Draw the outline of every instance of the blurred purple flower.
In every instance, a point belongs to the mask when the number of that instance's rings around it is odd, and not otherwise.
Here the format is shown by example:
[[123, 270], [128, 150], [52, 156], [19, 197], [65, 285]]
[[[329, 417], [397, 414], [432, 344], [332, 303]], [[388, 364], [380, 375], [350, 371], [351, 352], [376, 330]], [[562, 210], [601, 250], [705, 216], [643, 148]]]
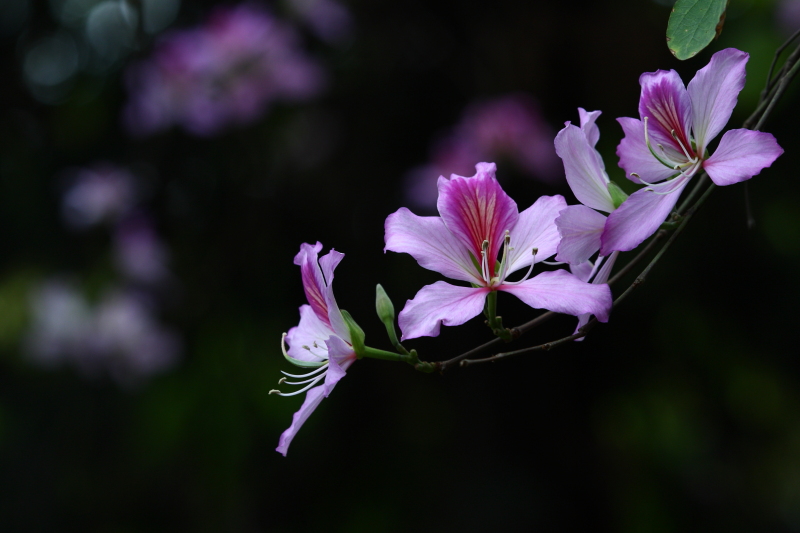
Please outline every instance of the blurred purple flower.
[[31, 323], [25, 342], [26, 351], [32, 360], [48, 368], [70, 363], [88, 376], [106, 373], [121, 384], [128, 385], [148, 376], [164, 372], [176, 363], [182, 345], [176, 334], [160, 325], [153, 314], [153, 310], [143, 296], [129, 291], [113, 290], [107, 292], [96, 306], [92, 307], [73, 284], [52, 280], [46, 282], [31, 295]]
[[62, 199], [62, 215], [65, 222], [71, 227], [81, 229], [103, 222], [113, 222], [128, 213], [134, 205], [137, 196], [134, 184], [134, 178], [128, 170], [109, 164], [103, 163], [94, 166], [78, 170]]
[[195, 135], [213, 135], [229, 125], [254, 122], [273, 101], [288, 101], [305, 100], [317, 95], [326, 83], [322, 67], [300, 48], [299, 37], [293, 28], [254, 4], [243, 4], [238, 6], [217, 8], [202, 27], [169, 33], [156, 45], [152, 58], [131, 67], [127, 74], [130, 100], [124, 111], [124, 121], [131, 134], [144, 135], [178, 124]]
[[115, 258], [118, 269], [131, 280], [146, 284], [156, 284], [166, 280], [169, 276], [167, 265], [168, 251], [157, 235], [150, 221], [143, 216], [136, 216], [126, 220], [117, 227], [115, 233]]
[[554, 131], [542, 118], [535, 100], [526, 94], [512, 94], [487, 101], [475, 103], [468, 107], [461, 120], [448, 135], [434, 143], [430, 164], [411, 170], [406, 177], [406, 198], [412, 205], [423, 208], [435, 207], [438, 193], [436, 183], [437, 177], [453, 174], [467, 174], [481, 161], [505, 159], [516, 165], [523, 173], [544, 181], [553, 181], [560, 175], [559, 162], [553, 146]]
[[778, 0], [775, 16], [778, 27], [787, 35], [791, 35], [800, 28], [800, 0]]
[[334, 0], [289, 0], [290, 7], [302, 20], [318, 38], [329, 43], [340, 43], [346, 40], [352, 35], [353, 27], [352, 16], [345, 6]]

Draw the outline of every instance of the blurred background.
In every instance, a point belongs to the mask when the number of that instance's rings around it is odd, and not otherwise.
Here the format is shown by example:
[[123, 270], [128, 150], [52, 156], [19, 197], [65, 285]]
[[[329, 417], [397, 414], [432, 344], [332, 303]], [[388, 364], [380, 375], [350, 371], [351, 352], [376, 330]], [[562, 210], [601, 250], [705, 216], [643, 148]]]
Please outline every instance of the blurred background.
[[[523, 210], [542, 194], [562, 194], [574, 204], [551, 140], [565, 121], [578, 122], [577, 107], [600, 111], [601, 148], [611, 179], [625, 182], [613, 153], [623, 133], [614, 118], [637, 115], [640, 73], [674, 67], [687, 82], [715, 51], [732, 46], [749, 52], [748, 81], [729, 126], [737, 128], [754, 108], [775, 49], [800, 25], [800, 0], [733, 0], [720, 39], [684, 64], [671, 57], [664, 39], [671, 1], [629, 0], [526, 2], [281, 0], [240, 3], [193, 0], [3, 0], [0, 6], [0, 526], [3, 531], [142, 531], [342, 532], [583, 530], [625, 532], [722, 531], [800, 531], [800, 369], [795, 348], [800, 290], [800, 197], [796, 83], [766, 125], [787, 152], [748, 185], [755, 226], [748, 230], [743, 185], [718, 189], [642, 287], [583, 342], [548, 352], [436, 375], [421, 375], [405, 365], [374, 360], [358, 361], [300, 431], [285, 459], [273, 450], [303, 398], [268, 396], [287, 364], [279, 349], [280, 334], [297, 324], [305, 298], [294, 258], [302, 242], [321, 242], [346, 254], [336, 273], [336, 299], [365, 329], [370, 346], [391, 347], [374, 312], [374, 284], [383, 284], [398, 309], [424, 285], [440, 278], [403, 254], [383, 254], [383, 220], [402, 205], [420, 214], [435, 214], [435, 181], [440, 174], [472, 175], [477, 161], [496, 161], [500, 182]], [[408, 343], [428, 360], [445, 360], [491, 338], [478, 318], [467, 326]], [[575, 319], [563, 316], [519, 341], [519, 348], [571, 333]], [[502, 295], [499, 309], [509, 326], [531, 320], [537, 313]]]

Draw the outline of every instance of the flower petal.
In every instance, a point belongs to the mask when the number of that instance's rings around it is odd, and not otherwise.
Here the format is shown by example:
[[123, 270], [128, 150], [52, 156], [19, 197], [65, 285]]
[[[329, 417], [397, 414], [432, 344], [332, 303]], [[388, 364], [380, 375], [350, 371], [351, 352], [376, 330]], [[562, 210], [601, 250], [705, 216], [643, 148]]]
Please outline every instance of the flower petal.
[[693, 116], [693, 129], [698, 153], [703, 154], [709, 142], [717, 136], [727, 123], [737, 102], [738, 96], [745, 83], [745, 67], [750, 55], [732, 47], [715, 53], [708, 64], [698, 71], [688, 85], [688, 91], [691, 101]]
[[578, 108], [580, 120], [580, 127], [583, 131], [591, 147], [595, 147], [599, 139], [599, 129], [595, 123], [597, 118], [601, 115], [601, 111], [586, 112], [583, 108]]
[[294, 264], [300, 266], [301, 270], [301, 276], [304, 290], [307, 300], [318, 317], [324, 322], [330, 326], [327, 305], [325, 296], [326, 290], [326, 286], [318, 261], [318, 254], [322, 248], [322, 244], [318, 242], [314, 245], [303, 243], [298, 254], [294, 257]]
[[307, 419], [319, 405], [325, 396], [324, 391], [324, 386], [319, 386], [311, 389], [307, 392], [304, 402], [298, 411], [293, 415], [293, 419], [290, 427], [283, 432], [279, 439], [279, 444], [276, 450], [283, 455], [286, 456], [290, 444], [296, 434]]
[[324, 295], [328, 313], [329, 322], [334, 332], [343, 339], [350, 342], [350, 334], [333, 294], [332, 284], [334, 276], [334, 270], [345, 255], [332, 249], [328, 253], [320, 259], [319, 262], [326, 284]]
[[336, 336], [331, 336], [326, 343], [328, 348], [329, 358], [329, 366], [326, 374], [324, 388], [324, 393], [326, 397], [330, 394], [336, 384], [345, 374], [347, 369], [356, 359], [356, 355], [351, 346], [340, 338]]
[[328, 360], [328, 351], [326, 342], [334, 333], [328, 324], [321, 321], [310, 305], [301, 305], [300, 310], [301, 319], [298, 326], [291, 328], [284, 339], [289, 346], [287, 353], [290, 358], [301, 361], [318, 362]]
[[548, 258], [555, 254], [561, 238], [555, 224], [555, 220], [559, 213], [567, 207], [565, 199], [560, 195], [553, 196], [543, 196], [539, 198], [527, 209], [520, 213], [518, 221], [510, 234], [511, 239], [510, 244], [511, 250], [508, 257], [509, 265], [507, 272], [510, 273], [530, 265], [535, 260], [531, 249], [538, 248], [535, 259], [537, 262]]
[[607, 217], [583, 205], [574, 205], [562, 210], [555, 222], [561, 237], [556, 260], [572, 264], [579, 264], [588, 260], [601, 247], [601, 235], [604, 229]]
[[[635, 248], [655, 232], [664, 221], [678, 201], [680, 194], [690, 179], [683, 176], [652, 188], [648, 187], [635, 192], [616, 210], [610, 214], [606, 223], [606, 228], [601, 237], [601, 255], [608, 255], [615, 251], [628, 251]], [[657, 193], [650, 189], [656, 189]]]
[[676, 162], [684, 162], [688, 160], [679, 143], [691, 150], [690, 134], [692, 127], [692, 104], [685, 86], [677, 73], [673, 70], [667, 71], [659, 70], [651, 73], [645, 73], [640, 76], [641, 93], [639, 105], [640, 118], [644, 121], [645, 117], [649, 117], [647, 128], [653, 150], [658, 150], [659, 145], [663, 146], [666, 157]]
[[449, 278], [475, 283], [483, 283], [482, 279], [469, 256], [468, 250], [460, 240], [448, 230], [441, 217], [422, 217], [415, 215], [404, 207], [386, 218], [385, 227], [385, 250], [410, 254], [424, 268], [438, 272]]
[[461, 240], [469, 251], [480, 261], [482, 244], [486, 240], [490, 241], [487, 253], [491, 274], [494, 274], [494, 265], [504, 241], [504, 231], [513, 229], [519, 216], [516, 203], [502, 190], [495, 177], [495, 163], [479, 163], [476, 167], [476, 176], [470, 177], [452, 175], [450, 179], [440, 178], [438, 184], [439, 189], [438, 210], [448, 229]]
[[759, 173], [763, 169], [770, 166], [783, 151], [772, 134], [744, 129], [728, 130], [723, 136], [714, 154], [703, 163], [703, 167], [716, 185], [722, 186], [740, 182], [748, 179]]
[[594, 271], [594, 266], [592, 262], [588, 260], [578, 264], [570, 264], [569, 267], [571, 273], [577, 277], [580, 281], [588, 282], [592, 275]]
[[626, 177], [637, 184], [642, 182], [631, 174], [636, 174], [648, 183], [654, 183], [673, 176], [679, 172], [664, 165], [655, 158], [648, 148], [645, 141], [644, 124], [639, 120], [627, 117], [622, 117], [617, 119], [623, 129], [625, 135], [617, 148], [616, 153], [619, 158], [619, 166], [625, 170]]
[[563, 161], [566, 177], [570, 187], [578, 200], [586, 206], [607, 212], [614, 211], [614, 204], [607, 187], [609, 180], [604, 169], [604, 165], [600, 154], [593, 148], [584, 132], [579, 128], [568, 123], [557, 135], [554, 141], [556, 152]]
[[594, 314], [602, 322], [606, 322], [613, 302], [611, 292], [608, 285], [597, 285], [584, 282], [565, 270], [557, 270], [542, 273], [517, 285], [500, 285], [498, 289], [515, 295], [530, 307], [578, 316], [587, 313]]
[[423, 287], [412, 300], [407, 301], [405, 306], [398, 316], [398, 322], [402, 332], [402, 340], [412, 339], [423, 336], [438, 336], [441, 324], [448, 326], [460, 325], [481, 313], [489, 289], [484, 287], [479, 288], [454, 286], [442, 281]]

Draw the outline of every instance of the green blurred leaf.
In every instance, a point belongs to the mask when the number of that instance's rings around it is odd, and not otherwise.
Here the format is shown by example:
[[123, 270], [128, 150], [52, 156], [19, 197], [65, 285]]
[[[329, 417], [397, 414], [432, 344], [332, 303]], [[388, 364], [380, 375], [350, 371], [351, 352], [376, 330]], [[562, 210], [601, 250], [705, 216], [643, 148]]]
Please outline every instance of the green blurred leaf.
[[667, 31], [667, 42], [670, 50], [676, 58], [683, 60], [693, 57], [704, 48], [721, 32], [728, 0], [677, 0], [673, 8], [669, 21]]

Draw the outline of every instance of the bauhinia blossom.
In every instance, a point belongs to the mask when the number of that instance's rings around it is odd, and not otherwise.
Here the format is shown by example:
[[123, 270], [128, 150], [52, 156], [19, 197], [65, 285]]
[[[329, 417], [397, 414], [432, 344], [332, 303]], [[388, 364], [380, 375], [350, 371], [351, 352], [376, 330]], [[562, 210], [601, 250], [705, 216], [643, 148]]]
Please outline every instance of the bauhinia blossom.
[[620, 205], [627, 196], [618, 186], [609, 180], [602, 158], [594, 147], [599, 139], [599, 131], [595, 122], [601, 111], [587, 112], [579, 107], [580, 127], [575, 126], [568, 122], [555, 138], [555, 150], [563, 162], [567, 181], [576, 197], [583, 204], [570, 206], [561, 211], [555, 222], [561, 237], [556, 259], [573, 265], [577, 265], [586, 261], [601, 248], [601, 237], [606, 225], [607, 217], [599, 212], [611, 213]]
[[[504, 192], [495, 179], [496, 166], [492, 163], [478, 163], [474, 177], [452, 175], [450, 179], [440, 177], [438, 182], [439, 196], [437, 206], [441, 217], [419, 217], [404, 207], [388, 217], [385, 226], [386, 250], [410, 254], [425, 268], [438, 272], [452, 279], [468, 282], [472, 286], [457, 286], [441, 281], [422, 288], [413, 299], [408, 301], [398, 318], [404, 339], [438, 335], [441, 324], [452, 326], [462, 324], [482, 312], [486, 298], [492, 291], [503, 291], [513, 294], [532, 307], [575, 315], [590, 313], [607, 322], [612, 302], [609, 286], [587, 284], [564, 270], [549, 271], [530, 277], [534, 264], [555, 254], [559, 240], [554, 221], [559, 212], [567, 206], [562, 196], [542, 197], [520, 214], [515, 202]], [[528, 271], [520, 280], [508, 280], [510, 274], [527, 267]]]
[[[332, 287], [333, 271], [345, 255], [334, 250], [318, 259], [323, 244], [318, 242], [314, 245], [303, 244], [293, 263], [300, 266], [304, 290], [309, 304], [300, 306], [300, 323], [283, 336], [281, 343], [283, 353], [287, 360], [300, 367], [314, 369], [305, 374], [296, 375], [282, 372], [286, 377], [279, 380], [281, 384], [301, 386], [299, 390], [287, 394], [273, 389], [270, 394], [292, 396], [307, 391], [305, 401], [295, 414], [291, 425], [281, 436], [276, 450], [285, 456], [292, 440], [302, 425], [321, 402], [323, 398], [328, 396], [347, 369], [356, 359], [348, 327], [333, 295]], [[287, 377], [300, 381], [286, 381]], [[285, 350], [284, 341], [290, 348]]]
[[771, 134], [744, 129], [730, 130], [724, 134], [714, 154], [709, 156], [709, 144], [722, 130], [728, 121], [745, 81], [745, 65], [749, 57], [747, 53], [731, 48], [720, 51], [713, 55], [708, 65], [700, 69], [686, 88], [675, 70], [645, 73], [640, 77], [641, 93], [639, 105], [640, 120], [629, 118], [618, 119], [626, 133], [617, 150], [621, 165], [629, 179], [648, 186], [635, 193], [610, 215], [602, 239], [601, 254], [606, 255], [613, 250], [630, 251], [656, 231], [675, 205], [681, 193], [693, 176], [703, 169], [717, 186], [728, 185], [749, 179], [771, 164], [783, 151]]

